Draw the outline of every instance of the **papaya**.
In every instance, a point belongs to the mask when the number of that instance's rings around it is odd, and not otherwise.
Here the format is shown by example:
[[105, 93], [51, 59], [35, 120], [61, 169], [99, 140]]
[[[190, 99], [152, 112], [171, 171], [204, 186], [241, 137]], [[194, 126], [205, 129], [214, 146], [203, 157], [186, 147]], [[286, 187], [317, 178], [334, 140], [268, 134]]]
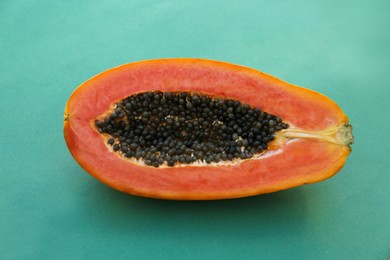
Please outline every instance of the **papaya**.
[[254, 69], [219, 61], [187, 58], [140, 61], [119, 66], [100, 73], [79, 86], [71, 95], [66, 105], [64, 115], [64, 137], [71, 154], [84, 170], [105, 184], [120, 191], [139, 196], [177, 200], [207, 200], [245, 197], [278, 191], [325, 180], [335, 175], [344, 166], [354, 140], [350, 121], [337, 104], [327, 97], [314, 91], [293, 85]]

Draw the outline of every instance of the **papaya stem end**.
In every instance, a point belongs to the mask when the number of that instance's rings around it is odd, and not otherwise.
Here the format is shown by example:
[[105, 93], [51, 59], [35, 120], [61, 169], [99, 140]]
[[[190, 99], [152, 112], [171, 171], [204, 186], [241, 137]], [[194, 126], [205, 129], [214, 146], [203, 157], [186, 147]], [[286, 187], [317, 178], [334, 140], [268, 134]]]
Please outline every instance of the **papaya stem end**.
[[280, 138], [307, 138], [323, 140], [329, 142], [341, 145], [345, 145], [349, 146], [354, 143], [354, 137], [352, 131], [352, 126], [350, 123], [346, 123], [340, 126], [331, 128], [321, 131], [313, 131], [296, 128], [292, 128], [283, 130], [278, 134]]

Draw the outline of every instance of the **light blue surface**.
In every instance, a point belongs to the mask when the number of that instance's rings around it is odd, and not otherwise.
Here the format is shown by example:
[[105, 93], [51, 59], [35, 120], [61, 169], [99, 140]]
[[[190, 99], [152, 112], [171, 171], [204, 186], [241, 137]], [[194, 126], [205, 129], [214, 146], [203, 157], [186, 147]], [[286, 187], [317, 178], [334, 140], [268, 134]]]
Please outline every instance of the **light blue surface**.
[[[389, 137], [390, 9], [389, 1], [218, 1], [0, 1], [0, 8], [0, 121], [1, 162], [0, 201], [0, 259], [282, 259], [386, 259], [390, 254], [390, 142]], [[71, 157], [62, 136], [63, 112], [68, 97], [77, 86], [92, 76], [108, 68], [134, 61], [161, 57], [197, 57], [221, 60], [256, 68], [289, 82], [321, 92], [336, 101], [350, 118], [353, 125], [356, 142], [346, 165], [338, 175], [324, 182], [258, 197], [225, 201], [193, 202], [162, 201], [133, 197], [108, 188], [85, 173]]]

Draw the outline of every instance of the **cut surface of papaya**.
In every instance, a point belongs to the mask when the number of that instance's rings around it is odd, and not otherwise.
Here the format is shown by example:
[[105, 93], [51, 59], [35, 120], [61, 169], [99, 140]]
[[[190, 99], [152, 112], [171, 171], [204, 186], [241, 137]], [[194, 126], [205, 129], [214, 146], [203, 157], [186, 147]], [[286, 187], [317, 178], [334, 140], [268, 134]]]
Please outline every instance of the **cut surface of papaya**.
[[341, 169], [350, 153], [353, 141], [352, 128], [347, 117], [335, 102], [316, 92], [293, 85], [256, 70], [228, 63], [201, 59], [183, 58], [140, 61], [110, 69], [92, 78], [81, 85], [72, 93], [66, 105], [64, 116], [64, 134], [67, 145], [73, 157], [88, 173], [112, 188], [135, 195], [162, 199], [193, 200], [222, 199], [244, 197], [273, 192], [324, 180], [334, 175]]

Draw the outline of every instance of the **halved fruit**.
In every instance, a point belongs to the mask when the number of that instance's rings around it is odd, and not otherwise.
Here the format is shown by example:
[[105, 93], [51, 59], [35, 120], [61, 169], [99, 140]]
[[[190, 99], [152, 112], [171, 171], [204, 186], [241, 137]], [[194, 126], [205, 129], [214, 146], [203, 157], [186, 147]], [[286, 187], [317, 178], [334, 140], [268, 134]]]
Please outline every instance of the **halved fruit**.
[[[140, 196], [168, 199], [187, 200], [223, 199], [249, 196], [272, 192], [324, 180], [336, 174], [343, 166], [351, 150], [350, 146], [353, 142], [352, 129], [347, 117], [337, 105], [327, 97], [313, 91], [292, 85], [266, 74], [249, 68], [217, 61], [198, 59], [162, 59], [131, 63], [108, 70], [92, 78], [77, 88], [67, 102], [64, 117], [64, 133], [66, 142], [73, 157], [86, 171], [104, 183], [118, 190]], [[181, 142], [183, 149], [177, 149], [173, 154], [187, 153], [188, 160], [173, 160], [165, 146], [169, 143]], [[197, 151], [194, 142], [200, 146], [211, 143], [220, 145], [206, 152], [209, 159], [194, 156]], [[228, 114], [240, 106], [246, 106], [256, 118], [233, 119], [243, 114]], [[246, 121], [261, 119], [261, 115], [267, 125], [259, 130]], [[144, 162], [155, 156], [162, 158], [156, 167]], [[189, 103], [195, 96], [204, 97], [206, 105]], [[192, 122], [208, 114], [201, 122], [209, 120], [210, 124], [193, 126]], [[184, 118], [182, 122], [167, 128], [167, 119], [172, 118], [172, 122], [180, 120], [180, 115]], [[266, 141], [263, 149], [257, 144], [252, 145], [256, 140], [257, 132], [260, 140]], [[201, 131], [209, 132], [210, 139], [199, 137]], [[163, 103], [155, 102], [154, 108], [151, 102], [156, 94]], [[167, 100], [167, 96], [177, 96], [176, 101]], [[116, 109], [126, 112], [112, 116]], [[147, 132], [138, 131], [136, 127], [147, 128]], [[216, 124], [227, 127], [209, 129]], [[235, 149], [239, 152], [232, 152], [229, 159], [229, 151]], [[274, 123], [285, 123], [275, 128]], [[158, 115], [157, 106], [163, 107]], [[201, 110], [210, 107], [206, 114]], [[240, 148], [244, 156], [234, 156], [240, 153]], [[141, 152], [135, 157], [136, 148]], [[151, 108], [145, 112], [142, 108]], [[125, 153], [134, 148], [134, 152]], [[133, 103], [126, 108], [126, 103]]]

